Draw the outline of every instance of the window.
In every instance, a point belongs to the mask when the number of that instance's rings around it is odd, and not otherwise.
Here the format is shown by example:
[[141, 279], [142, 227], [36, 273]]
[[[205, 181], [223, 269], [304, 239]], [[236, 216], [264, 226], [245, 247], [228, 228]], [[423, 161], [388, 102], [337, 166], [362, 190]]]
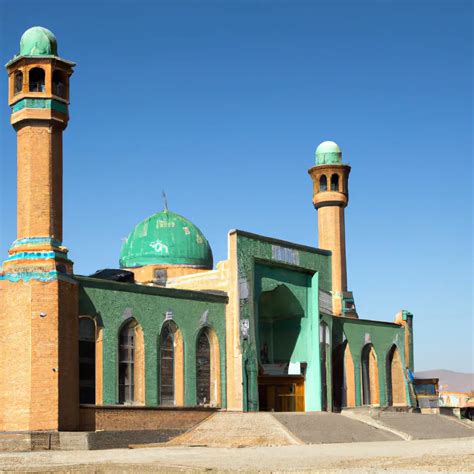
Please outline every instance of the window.
[[161, 286], [166, 286], [167, 276], [167, 270], [165, 269], [155, 269], [154, 272], [154, 276], [153, 281], [156, 285]]
[[206, 331], [202, 331], [197, 341], [196, 356], [196, 381], [197, 403], [199, 405], [209, 405], [211, 400], [211, 348], [209, 339]]
[[168, 323], [163, 328], [160, 339], [160, 401], [161, 405], [174, 405], [175, 401], [174, 397], [175, 393], [174, 366], [174, 323]]
[[333, 174], [331, 177], [331, 191], [339, 191], [339, 175], [337, 174]]
[[32, 68], [29, 73], [29, 92], [45, 92], [45, 71], [40, 68]]
[[62, 71], [56, 70], [53, 73], [52, 86], [52, 90], [54, 95], [64, 98], [67, 98], [66, 83], [66, 77], [65, 75]]
[[95, 322], [89, 318], [85, 317], [79, 319], [79, 377], [80, 403], [85, 404], [95, 404], [95, 347], [96, 343], [95, 330]]
[[16, 71], [14, 75], [14, 94], [18, 94], [18, 93], [22, 92], [23, 86], [23, 73], [20, 71]]
[[327, 191], [327, 179], [325, 175], [323, 175], [320, 177], [319, 184], [319, 191]]
[[134, 402], [134, 398], [135, 358], [135, 330], [136, 322], [132, 321], [122, 328], [119, 338], [119, 403], [126, 404]]

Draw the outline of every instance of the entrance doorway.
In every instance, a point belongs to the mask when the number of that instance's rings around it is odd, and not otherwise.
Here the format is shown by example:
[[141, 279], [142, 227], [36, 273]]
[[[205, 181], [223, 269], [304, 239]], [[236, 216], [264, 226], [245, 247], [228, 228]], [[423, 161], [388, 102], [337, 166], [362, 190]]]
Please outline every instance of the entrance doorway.
[[283, 284], [279, 284], [274, 290], [263, 292], [260, 297], [258, 308], [259, 373], [258, 380], [259, 407], [260, 411], [305, 411], [305, 375], [306, 361], [298, 360], [297, 344], [301, 334], [301, 321], [304, 316], [304, 311], [298, 300], [289, 288]]

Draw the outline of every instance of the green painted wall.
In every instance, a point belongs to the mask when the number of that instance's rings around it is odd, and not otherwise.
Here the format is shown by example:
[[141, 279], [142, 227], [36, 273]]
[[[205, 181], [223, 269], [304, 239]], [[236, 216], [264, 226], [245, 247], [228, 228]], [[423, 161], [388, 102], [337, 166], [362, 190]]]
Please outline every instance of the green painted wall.
[[[354, 364], [355, 380], [356, 406], [362, 406], [361, 365], [362, 348], [368, 343], [372, 344], [376, 353], [379, 376], [380, 396], [380, 406], [387, 405], [386, 364], [387, 355], [394, 343], [397, 347], [399, 352], [403, 367], [407, 367], [409, 362], [405, 360], [404, 328], [393, 323], [356, 319], [333, 317], [332, 336], [333, 350], [343, 343], [344, 334], [350, 349]], [[410, 400], [408, 385], [405, 381], [405, 387], [406, 399]]]
[[244, 409], [251, 411], [258, 410], [258, 384], [257, 380], [259, 351], [258, 330], [259, 321], [258, 310], [261, 292], [274, 290], [284, 284], [304, 311], [299, 322], [301, 327], [292, 351], [291, 361], [307, 361], [305, 399], [307, 411], [321, 410], [321, 378], [319, 344], [319, 323], [318, 290], [331, 291], [330, 253], [325, 251], [268, 238], [236, 230], [237, 234], [237, 249], [240, 295], [240, 320], [249, 320], [250, 330], [248, 339], [242, 338], [244, 393]]
[[118, 402], [118, 337], [121, 326], [132, 317], [137, 320], [143, 329], [145, 344], [145, 373], [146, 405], [157, 405], [159, 396], [158, 377], [158, 348], [160, 332], [167, 312], [172, 312], [174, 321], [182, 332], [184, 345], [185, 371], [185, 406], [196, 406], [196, 342], [200, 329], [206, 325], [215, 329], [219, 341], [221, 372], [221, 388], [222, 406], [226, 408], [225, 315], [227, 296], [213, 295], [191, 291], [159, 288], [80, 277], [76, 277], [80, 285], [80, 315], [94, 316], [103, 327], [103, 404], [114, 404]]

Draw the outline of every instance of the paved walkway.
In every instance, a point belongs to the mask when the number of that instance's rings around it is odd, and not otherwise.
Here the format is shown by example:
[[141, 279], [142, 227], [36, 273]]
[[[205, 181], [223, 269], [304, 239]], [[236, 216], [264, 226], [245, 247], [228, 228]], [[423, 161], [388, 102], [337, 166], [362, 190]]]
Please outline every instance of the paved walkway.
[[375, 421], [379, 421], [386, 426], [407, 434], [413, 439], [432, 439], [455, 438], [474, 437], [474, 428], [463, 422], [453, 417], [441, 415], [437, 415], [413, 413], [404, 413], [384, 412], [382, 411], [371, 416]]
[[328, 443], [359, 442], [367, 442], [391, 440], [399, 440], [400, 438], [392, 433], [378, 429], [356, 420], [350, 419], [335, 413], [275, 413], [273, 416], [279, 421], [291, 432], [305, 443], [309, 444]]
[[31, 472], [73, 472], [119, 473], [124, 474], [142, 472], [197, 472], [205, 470], [259, 472], [291, 471], [344, 472], [402, 472], [413, 471], [472, 472], [474, 468], [474, 438], [458, 439], [407, 441], [387, 441], [379, 442], [280, 446], [276, 447], [238, 448], [167, 447], [129, 450], [125, 449], [97, 451], [55, 451], [0, 454], [0, 470]]

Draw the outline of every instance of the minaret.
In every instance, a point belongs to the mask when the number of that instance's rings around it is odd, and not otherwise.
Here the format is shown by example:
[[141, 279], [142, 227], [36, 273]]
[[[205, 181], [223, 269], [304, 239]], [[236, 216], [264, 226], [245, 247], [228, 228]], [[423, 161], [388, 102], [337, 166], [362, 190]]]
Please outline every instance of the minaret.
[[9, 78], [9, 104], [12, 110], [11, 123], [17, 134], [17, 238], [11, 247], [0, 274], [0, 315], [2, 323], [0, 342], [2, 353], [0, 360], [0, 427], [2, 431], [76, 429], [78, 416], [78, 336], [78, 290], [72, 276], [72, 264], [62, 243], [62, 134], [68, 123], [69, 81], [75, 64], [58, 57], [56, 37], [48, 30], [37, 26], [27, 30], [21, 38], [20, 51], [6, 66]]
[[348, 179], [351, 167], [342, 163], [342, 153], [338, 145], [330, 140], [320, 144], [316, 151], [316, 165], [308, 171], [313, 181], [313, 203], [318, 212], [318, 247], [332, 252], [332, 272], [333, 314], [356, 317], [352, 294], [347, 292], [347, 280], [346, 259], [344, 210], [348, 203]]

